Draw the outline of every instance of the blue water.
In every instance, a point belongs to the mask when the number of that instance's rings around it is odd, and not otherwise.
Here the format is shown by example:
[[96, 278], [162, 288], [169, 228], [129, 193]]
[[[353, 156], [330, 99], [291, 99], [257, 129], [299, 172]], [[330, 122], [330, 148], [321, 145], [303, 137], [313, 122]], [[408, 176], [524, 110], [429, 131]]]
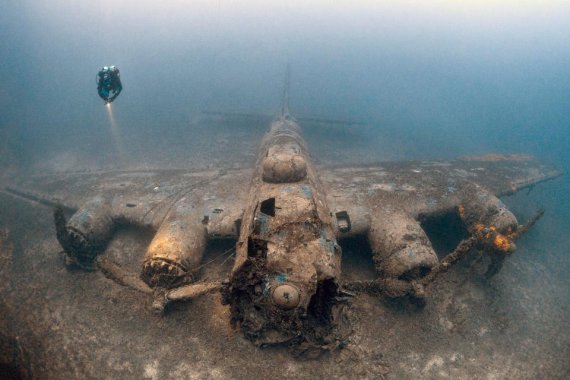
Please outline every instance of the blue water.
[[565, 152], [570, 140], [570, 75], [570, 6], [562, 2], [485, 2], [483, 6], [471, 1], [458, 6], [446, 1], [424, 6], [421, 2], [342, 2], [334, 6], [318, 1], [310, 6], [296, 0], [288, 6], [249, 1], [186, 4], [178, 0], [165, 5], [149, 1], [95, 1], [87, 3], [60, 0], [52, 1], [5, 1], [0, 17], [2, 63], [0, 70], [1, 128], [8, 129], [25, 157], [50, 145], [62, 148], [69, 142], [64, 135], [81, 135], [104, 142], [109, 123], [95, 92], [95, 74], [102, 65], [115, 64], [121, 69], [125, 90], [116, 103], [122, 128], [130, 132], [160, 128], [167, 134], [174, 126], [187, 122], [191, 114], [205, 109], [277, 112], [285, 63], [293, 67], [292, 109], [299, 113], [366, 120], [381, 128], [403, 131], [433, 154], [450, 156], [495, 150], [528, 152], [566, 166]]
[[[0, 12], [0, 134], [0, 165], [29, 171], [67, 151], [79, 160], [109, 162], [99, 156], [111, 153], [116, 145], [103, 104], [96, 94], [95, 75], [100, 67], [113, 64], [120, 67], [124, 90], [113, 106], [127, 158], [134, 160], [154, 160], [159, 146], [167, 156], [171, 142], [192, 137], [191, 120], [202, 110], [276, 113], [279, 109], [283, 75], [287, 63], [292, 67], [291, 109], [298, 114], [369, 122], [365, 139], [356, 132], [338, 132], [350, 151], [358, 154], [359, 145], [371, 151], [370, 141], [384, 141], [371, 159], [449, 158], [493, 152], [532, 154], [566, 172], [570, 167], [570, 3], [562, 1], [465, 1], [409, 1], [315, 2], [309, 5], [299, 1], [279, 5], [258, 1], [184, 2], [134, 1], [6, 0]], [[570, 201], [570, 180], [566, 176], [506, 202], [524, 219], [540, 206], [548, 211], [527, 244], [534, 249], [532, 259], [546, 264], [559, 284], [558, 297], [568, 304]], [[336, 131], [311, 134], [311, 145], [334, 140]]]

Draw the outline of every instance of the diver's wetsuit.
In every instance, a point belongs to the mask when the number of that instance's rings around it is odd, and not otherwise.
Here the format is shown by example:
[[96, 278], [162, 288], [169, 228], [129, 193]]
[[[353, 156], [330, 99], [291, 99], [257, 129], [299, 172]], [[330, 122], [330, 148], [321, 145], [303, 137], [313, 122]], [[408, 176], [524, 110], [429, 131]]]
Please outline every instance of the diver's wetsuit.
[[106, 103], [110, 103], [115, 100], [122, 90], [122, 85], [120, 79], [120, 74], [118, 68], [113, 66], [109, 67], [103, 67], [99, 72], [97, 76], [97, 90], [99, 95]]

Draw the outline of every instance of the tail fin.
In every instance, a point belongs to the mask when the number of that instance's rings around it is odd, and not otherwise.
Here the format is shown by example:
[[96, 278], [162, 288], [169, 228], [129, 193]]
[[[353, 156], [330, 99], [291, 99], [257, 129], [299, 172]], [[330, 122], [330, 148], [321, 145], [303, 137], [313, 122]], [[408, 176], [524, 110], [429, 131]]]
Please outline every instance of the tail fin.
[[289, 107], [289, 99], [290, 77], [290, 66], [288, 63], [286, 70], [286, 72], [283, 93], [282, 102], [281, 117], [284, 118], [290, 118]]

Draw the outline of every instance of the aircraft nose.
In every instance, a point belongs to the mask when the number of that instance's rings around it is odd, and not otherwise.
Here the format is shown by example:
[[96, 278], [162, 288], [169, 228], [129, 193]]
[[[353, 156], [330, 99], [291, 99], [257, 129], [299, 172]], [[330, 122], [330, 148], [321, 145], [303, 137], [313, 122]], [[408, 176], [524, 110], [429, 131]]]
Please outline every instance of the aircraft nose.
[[280, 308], [285, 310], [289, 310], [297, 307], [300, 301], [300, 293], [298, 289], [293, 286], [287, 284], [283, 284], [275, 288], [272, 294], [272, 298], [274, 303]]

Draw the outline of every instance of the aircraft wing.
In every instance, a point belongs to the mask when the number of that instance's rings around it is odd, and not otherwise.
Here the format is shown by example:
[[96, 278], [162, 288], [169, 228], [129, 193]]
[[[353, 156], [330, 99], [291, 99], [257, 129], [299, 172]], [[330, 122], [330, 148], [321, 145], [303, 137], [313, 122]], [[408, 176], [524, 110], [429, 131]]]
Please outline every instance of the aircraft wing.
[[217, 171], [163, 170], [114, 171], [94, 171], [40, 175], [14, 179], [4, 184], [3, 191], [13, 196], [53, 207], [60, 205], [69, 213], [75, 212], [86, 203], [97, 197], [105, 197], [111, 200], [112, 207], [129, 221], [157, 229], [175, 203], [181, 200], [185, 203], [197, 209], [198, 216], [202, 218], [207, 226], [209, 235], [213, 237], [234, 237], [236, 230], [235, 221], [241, 218], [246, 201], [249, 184], [252, 174], [251, 170], [230, 170]]
[[403, 212], [417, 219], [427, 215], [447, 212], [472, 199], [481, 196], [481, 192], [473, 192], [474, 188], [481, 189], [498, 197], [510, 194], [543, 181], [560, 176], [561, 172], [552, 167], [538, 162], [529, 156], [521, 155], [490, 155], [481, 157], [467, 157], [451, 161], [421, 161], [399, 162], [347, 167], [320, 168], [320, 177], [327, 194], [327, 199], [329, 206], [341, 224], [340, 237], [366, 233], [370, 226], [370, 219], [376, 215], [394, 211]]

